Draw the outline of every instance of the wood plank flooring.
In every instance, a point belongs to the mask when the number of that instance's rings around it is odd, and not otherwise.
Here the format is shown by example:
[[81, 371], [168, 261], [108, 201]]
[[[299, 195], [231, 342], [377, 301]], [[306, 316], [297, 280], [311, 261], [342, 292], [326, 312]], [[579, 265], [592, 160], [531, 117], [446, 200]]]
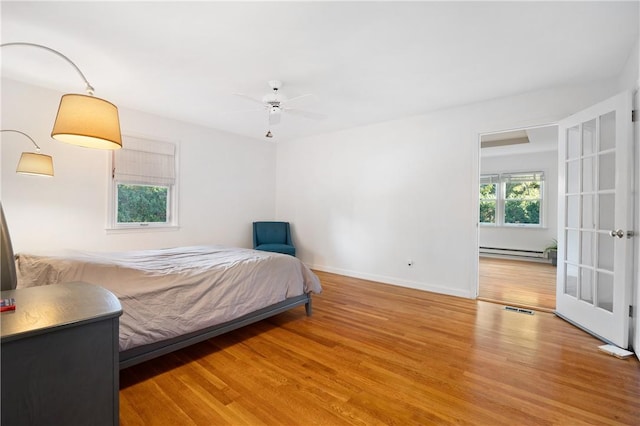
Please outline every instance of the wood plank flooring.
[[542, 312], [531, 315], [510, 312], [495, 304], [435, 294], [318, 272], [325, 292], [314, 297], [314, 316], [306, 317], [303, 307], [131, 368], [121, 371], [120, 418], [122, 425], [390, 425], [472, 424], [483, 425], [576, 425], [585, 424], [624, 425], [638, 424], [640, 417], [640, 364], [636, 358], [621, 360], [597, 351], [599, 341], [551, 314]]
[[511, 259], [484, 257], [480, 256], [479, 261], [479, 297], [483, 300], [490, 301], [538, 310], [554, 311], [556, 306], [556, 268], [550, 264]]

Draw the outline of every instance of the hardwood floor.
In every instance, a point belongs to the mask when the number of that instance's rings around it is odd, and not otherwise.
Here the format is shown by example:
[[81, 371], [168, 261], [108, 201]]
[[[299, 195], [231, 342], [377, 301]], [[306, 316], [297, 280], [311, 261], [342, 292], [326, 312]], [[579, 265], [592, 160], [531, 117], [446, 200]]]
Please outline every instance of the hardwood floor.
[[532, 309], [554, 312], [556, 305], [556, 268], [550, 264], [500, 258], [481, 257], [479, 259], [479, 297], [483, 300], [490, 301]]
[[640, 417], [640, 364], [635, 357], [621, 360], [597, 351], [598, 340], [549, 313], [523, 314], [507, 311], [495, 304], [413, 290], [318, 272], [325, 292], [314, 298], [314, 316], [306, 317], [302, 307], [121, 372], [120, 415], [121, 425], [251, 425], [272, 424], [295, 425], [419, 425], [444, 424], [513, 425], [637, 424]]

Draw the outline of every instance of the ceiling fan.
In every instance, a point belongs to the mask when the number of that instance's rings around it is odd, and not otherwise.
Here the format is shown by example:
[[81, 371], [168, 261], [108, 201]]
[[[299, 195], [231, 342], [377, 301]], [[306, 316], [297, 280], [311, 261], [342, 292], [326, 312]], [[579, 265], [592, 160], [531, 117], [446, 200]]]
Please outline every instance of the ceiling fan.
[[304, 98], [314, 96], [310, 94], [305, 94], [298, 96], [289, 99], [279, 91], [282, 86], [282, 82], [278, 80], [270, 80], [268, 83], [272, 91], [263, 96], [261, 100], [244, 94], [236, 93], [235, 95], [261, 105], [261, 108], [249, 110], [245, 111], [259, 111], [264, 110], [268, 112], [268, 120], [270, 125], [279, 124], [282, 113], [286, 113], [301, 116], [306, 118], [318, 120], [326, 118], [326, 115], [318, 113], [302, 110], [288, 106], [292, 102]]

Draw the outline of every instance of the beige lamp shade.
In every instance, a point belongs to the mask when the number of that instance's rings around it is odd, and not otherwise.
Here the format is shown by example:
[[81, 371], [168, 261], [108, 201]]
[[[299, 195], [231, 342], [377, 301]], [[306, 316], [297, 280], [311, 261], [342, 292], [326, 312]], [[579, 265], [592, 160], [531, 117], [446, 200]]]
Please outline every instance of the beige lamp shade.
[[53, 165], [53, 161], [51, 156], [37, 153], [27, 152], [23, 152], [19, 161], [16, 171], [17, 173], [46, 176], [54, 176]]
[[117, 107], [108, 101], [92, 96], [76, 94], [67, 94], [62, 96], [59, 108], [51, 136], [55, 139], [64, 142], [89, 148], [104, 149], [120, 149], [122, 145], [118, 113]]

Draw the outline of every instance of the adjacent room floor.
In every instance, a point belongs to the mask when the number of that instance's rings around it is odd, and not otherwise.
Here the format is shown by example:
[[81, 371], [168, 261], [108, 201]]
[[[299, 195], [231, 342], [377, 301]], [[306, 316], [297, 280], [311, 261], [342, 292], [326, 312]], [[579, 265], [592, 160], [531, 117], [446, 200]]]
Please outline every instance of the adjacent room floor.
[[479, 298], [486, 301], [538, 310], [549, 311], [555, 310], [556, 304], [556, 274], [557, 268], [548, 263], [535, 262], [500, 258], [484, 257], [480, 256], [479, 261]]

